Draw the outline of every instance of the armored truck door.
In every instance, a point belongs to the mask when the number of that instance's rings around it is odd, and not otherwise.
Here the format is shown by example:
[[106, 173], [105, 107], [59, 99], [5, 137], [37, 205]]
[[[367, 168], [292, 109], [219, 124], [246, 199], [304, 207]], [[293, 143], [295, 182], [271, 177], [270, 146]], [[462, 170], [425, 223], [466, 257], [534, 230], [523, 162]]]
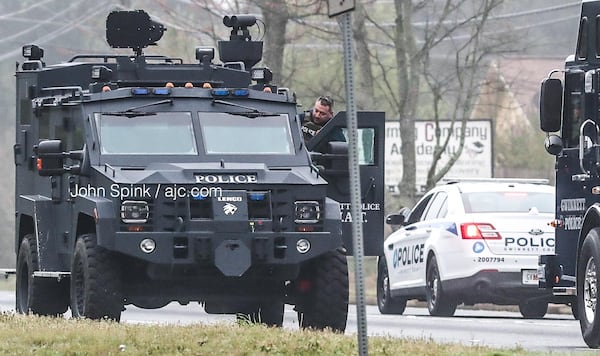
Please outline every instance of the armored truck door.
[[[362, 210], [364, 255], [369, 256], [377, 256], [381, 254], [384, 237], [384, 141], [385, 116], [383, 112], [358, 112], [358, 148], [359, 155]], [[328, 142], [328, 138], [334, 130], [342, 130], [347, 138], [346, 119], [346, 112], [340, 112], [333, 118], [306, 144], [315, 164], [329, 183], [328, 190], [328, 197], [334, 199], [340, 203], [344, 240], [349, 255], [352, 254], [352, 239], [349, 180], [348, 159], [348, 142]]]

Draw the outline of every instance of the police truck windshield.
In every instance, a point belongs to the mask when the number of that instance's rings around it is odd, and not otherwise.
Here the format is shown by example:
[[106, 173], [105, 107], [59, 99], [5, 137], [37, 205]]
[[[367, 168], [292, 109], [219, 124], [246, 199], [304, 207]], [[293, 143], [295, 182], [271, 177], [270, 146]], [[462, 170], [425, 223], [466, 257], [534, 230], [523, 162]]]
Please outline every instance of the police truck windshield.
[[130, 154], [149, 155], [197, 155], [197, 147], [192, 124], [191, 114], [187, 112], [159, 112], [152, 115], [128, 116], [109, 114], [96, 114], [96, 121], [102, 154], [126, 155]]
[[204, 146], [206, 154], [264, 155], [294, 155], [293, 143], [288, 119], [286, 115], [264, 116], [253, 118], [225, 113], [205, 112], [200, 112], [199, 116]]

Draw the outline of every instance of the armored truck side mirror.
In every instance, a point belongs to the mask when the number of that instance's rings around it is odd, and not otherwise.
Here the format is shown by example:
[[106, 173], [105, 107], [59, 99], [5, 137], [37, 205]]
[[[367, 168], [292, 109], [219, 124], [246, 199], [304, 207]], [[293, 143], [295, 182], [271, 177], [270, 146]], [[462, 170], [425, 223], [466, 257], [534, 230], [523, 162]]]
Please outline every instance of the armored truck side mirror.
[[543, 132], [555, 132], [560, 130], [562, 110], [563, 94], [562, 80], [554, 78], [547, 78], [542, 81], [541, 87], [540, 106], [540, 127]]
[[545, 142], [545, 148], [548, 153], [554, 155], [558, 155], [562, 152], [563, 146], [561, 137], [560, 137], [556, 135], [550, 135], [546, 137]]
[[38, 173], [42, 176], [62, 175], [65, 171], [64, 164], [64, 159], [61, 140], [41, 140], [34, 150], [37, 155], [37, 165]]
[[81, 162], [77, 165], [74, 165], [70, 167], [65, 167], [65, 171], [69, 171], [74, 174], [85, 176], [89, 176], [90, 168], [90, 164], [88, 152], [85, 145], [82, 150], [77, 150], [68, 152], [68, 157], [72, 159]]

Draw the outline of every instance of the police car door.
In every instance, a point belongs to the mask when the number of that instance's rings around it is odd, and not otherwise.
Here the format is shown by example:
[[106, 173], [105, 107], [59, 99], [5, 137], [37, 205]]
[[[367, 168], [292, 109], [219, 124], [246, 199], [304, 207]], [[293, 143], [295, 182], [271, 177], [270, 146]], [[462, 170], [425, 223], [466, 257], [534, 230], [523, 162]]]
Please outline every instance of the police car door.
[[388, 239], [384, 248], [387, 259], [391, 290], [411, 288], [419, 288], [424, 286], [423, 276], [425, 273], [426, 264], [425, 263], [426, 255], [425, 250], [426, 242], [431, 232], [431, 228], [427, 218], [433, 210], [431, 208], [433, 203], [437, 202], [436, 193], [430, 193], [423, 197], [412, 210], [405, 225], [400, 229], [392, 234]]
[[[384, 237], [384, 158], [385, 114], [381, 112], [357, 112], [358, 122], [358, 149], [361, 190], [364, 255], [369, 256], [381, 256]], [[348, 144], [341, 142], [328, 142], [324, 152], [314, 152], [316, 148], [324, 146], [327, 136], [332, 130], [341, 128], [347, 138], [346, 112], [340, 112], [329, 121], [306, 145], [311, 154], [314, 163], [322, 168], [321, 172], [329, 183], [328, 190], [328, 196], [340, 203], [344, 242], [348, 255], [353, 254], [352, 241], [352, 221], [350, 208], [349, 180], [347, 154]]]

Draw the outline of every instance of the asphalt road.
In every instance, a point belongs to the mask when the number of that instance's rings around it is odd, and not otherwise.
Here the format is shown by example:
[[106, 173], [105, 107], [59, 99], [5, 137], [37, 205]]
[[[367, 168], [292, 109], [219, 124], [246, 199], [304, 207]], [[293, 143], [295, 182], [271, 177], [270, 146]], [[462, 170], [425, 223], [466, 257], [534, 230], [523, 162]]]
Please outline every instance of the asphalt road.
[[[437, 342], [460, 343], [466, 345], [482, 345], [494, 347], [508, 348], [518, 346], [528, 350], [545, 352], [568, 353], [589, 350], [583, 341], [580, 333], [579, 324], [570, 314], [548, 314], [545, 318], [536, 320], [522, 318], [520, 313], [512, 312], [458, 309], [454, 317], [445, 318], [429, 316], [425, 308], [408, 307], [403, 315], [381, 315], [375, 306], [367, 306], [367, 331], [369, 335], [431, 339]], [[201, 323], [206, 324], [234, 322], [235, 317], [230, 315], [212, 315], [204, 313], [202, 307], [195, 303], [184, 306], [172, 303], [164, 308], [155, 310], [146, 310], [128, 306], [122, 317], [122, 322], [139, 323], [184, 324]], [[14, 311], [14, 292], [0, 290], [0, 311]], [[287, 306], [284, 321], [284, 328], [298, 329], [297, 316], [291, 307]], [[348, 324], [346, 334], [355, 335], [357, 331], [356, 314], [356, 306], [350, 305]]]

